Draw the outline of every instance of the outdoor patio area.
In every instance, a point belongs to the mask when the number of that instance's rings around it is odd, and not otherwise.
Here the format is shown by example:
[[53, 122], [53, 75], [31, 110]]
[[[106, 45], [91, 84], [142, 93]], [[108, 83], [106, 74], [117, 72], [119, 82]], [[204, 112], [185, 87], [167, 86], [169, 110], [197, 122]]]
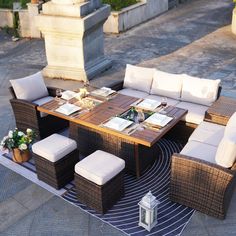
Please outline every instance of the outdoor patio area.
[[[87, 84], [77, 81], [42, 77], [41, 71], [47, 64], [44, 39], [23, 39], [13, 42], [5, 30], [0, 29], [0, 140], [17, 126], [28, 134], [31, 140], [31, 129], [37, 134], [35, 142], [32, 147], [33, 158], [21, 164], [14, 163], [15, 154], [0, 153], [0, 235], [134, 235], [197, 235], [206, 236], [236, 235], [235, 155], [236, 101], [236, 37], [231, 31], [232, 10], [234, 6], [231, 0], [190, 0], [147, 22], [120, 34], [104, 36], [104, 52], [107, 62], [112, 60], [112, 67], [104, 72], [96, 76]], [[144, 229], [139, 222], [139, 205], [141, 200], [150, 190], [157, 199], [157, 224], [150, 232]], [[144, 224], [151, 219], [145, 214], [142, 218]], [[27, 77], [23, 82], [16, 79]], [[69, 94], [62, 91], [76, 91]], [[32, 89], [32, 83], [38, 84]]]

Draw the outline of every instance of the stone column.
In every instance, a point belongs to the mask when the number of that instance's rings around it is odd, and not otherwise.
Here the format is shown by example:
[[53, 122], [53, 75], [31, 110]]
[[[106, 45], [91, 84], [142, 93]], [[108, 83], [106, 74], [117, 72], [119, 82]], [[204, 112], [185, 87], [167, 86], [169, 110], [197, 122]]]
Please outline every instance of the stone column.
[[43, 70], [43, 74], [48, 77], [52, 77], [85, 81], [89, 80], [97, 74], [105, 70], [111, 66], [110, 60], [106, 59], [104, 55], [104, 46], [103, 25], [110, 13], [110, 6], [101, 4], [100, 0], [53, 0], [44, 4], [43, 3], [42, 13], [37, 18], [36, 24], [44, 35], [45, 41], [46, 53], [48, 64]]

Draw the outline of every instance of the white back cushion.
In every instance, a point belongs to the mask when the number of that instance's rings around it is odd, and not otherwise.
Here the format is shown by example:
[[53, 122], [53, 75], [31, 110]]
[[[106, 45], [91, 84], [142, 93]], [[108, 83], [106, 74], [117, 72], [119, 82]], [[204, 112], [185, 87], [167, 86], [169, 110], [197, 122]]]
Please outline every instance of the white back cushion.
[[215, 159], [217, 164], [218, 164], [226, 168], [231, 168], [234, 163], [236, 159], [236, 132], [234, 136], [230, 135], [231, 136], [226, 135], [221, 141], [219, 145], [217, 150]]
[[48, 96], [48, 92], [42, 76], [42, 73], [40, 72], [20, 79], [12, 80], [10, 80], [10, 82], [14, 90], [15, 94], [18, 99], [23, 99], [28, 101], [32, 101], [43, 97]]
[[179, 74], [172, 74], [165, 72], [164, 72], [157, 70], [156, 69], [153, 77], [153, 81], [151, 89], [151, 94], [160, 95], [160, 96], [164, 96], [176, 99], [179, 99], [181, 95], [182, 83], [182, 78], [183, 76]]
[[228, 135], [229, 135], [233, 132], [236, 132], [236, 111], [230, 118], [227, 123], [226, 127], [225, 128], [225, 133], [223, 134]]
[[183, 77], [183, 84], [182, 91], [181, 100], [200, 104], [209, 106], [216, 100], [220, 82], [220, 80], [216, 80], [202, 79], [185, 75]]
[[153, 76], [155, 69], [151, 68], [147, 68], [135, 66], [128, 64], [127, 63], [126, 70], [124, 81], [124, 88], [130, 88], [142, 91], [149, 93], [152, 84]]

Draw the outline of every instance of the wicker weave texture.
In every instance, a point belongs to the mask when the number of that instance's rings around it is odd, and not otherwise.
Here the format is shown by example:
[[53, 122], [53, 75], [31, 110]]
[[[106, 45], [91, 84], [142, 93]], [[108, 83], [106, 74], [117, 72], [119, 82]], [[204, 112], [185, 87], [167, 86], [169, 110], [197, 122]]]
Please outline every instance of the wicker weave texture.
[[195, 209], [204, 213], [208, 215], [223, 219], [225, 218], [226, 214], [233, 192], [235, 184], [235, 172], [213, 164], [204, 161], [189, 157], [178, 154], [174, 154], [172, 157], [171, 176], [170, 187], [170, 196], [171, 200]]
[[[37, 135], [37, 139], [41, 139], [46, 137], [65, 128], [69, 125], [68, 121], [50, 115], [44, 116], [46, 117], [41, 117], [39, 111], [37, 111], [37, 105], [31, 102], [15, 98], [13, 89], [10, 86], [9, 90], [10, 90], [13, 97], [10, 101], [14, 113], [16, 124], [16, 126], [19, 130], [24, 131], [28, 128], [29, 128], [33, 129], [36, 133]], [[54, 91], [51, 87], [48, 92], [53, 93], [49, 95], [54, 95]]]
[[75, 150], [56, 162], [51, 162], [46, 159], [45, 158], [40, 156], [33, 153], [33, 157], [34, 157], [37, 175], [39, 179], [43, 181], [57, 189], [59, 189], [66, 185], [68, 183], [73, 180], [74, 176], [74, 168], [75, 164], [79, 161], [79, 154], [78, 150]]
[[124, 194], [124, 182], [123, 178], [124, 174], [124, 171], [122, 171], [114, 177], [109, 181], [103, 185], [102, 186], [98, 185], [75, 173], [75, 183], [77, 194], [78, 200], [82, 203], [86, 204], [89, 207], [95, 210], [99, 213], [103, 214], [107, 212]]
[[[129, 173], [134, 174], [136, 173], [136, 164], [134, 153], [135, 155], [135, 148], [134, 143], [107, 133], [102, 132], [89, 128], [70, 122], [70, 137], [77, 141], [78, 147], [81, 153], [86, 156], [92, 153], [97, 150], [102, 150], [115, 155], [125, 160], [126, 165], [126, 169]], [[142, 145], [138, 145], [139, 158], [139, 162], [140, 172], [142, 173], [148, 166], [152, 165], [159, 152], [158, 151], [159, 149], [157, 143], [150, 148]]]

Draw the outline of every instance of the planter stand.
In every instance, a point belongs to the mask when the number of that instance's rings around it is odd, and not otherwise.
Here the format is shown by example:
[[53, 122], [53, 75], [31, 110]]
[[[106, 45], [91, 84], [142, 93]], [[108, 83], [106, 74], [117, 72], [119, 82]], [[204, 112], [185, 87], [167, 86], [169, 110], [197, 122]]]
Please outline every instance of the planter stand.
[[103, 5], [97, 0], [52, 0], [42, 5], [42, 13], [37, 18], [37, 26], [44, 35], [48, 65], [43, 70], [44, 76], [55, 78], [71, 79], [75, 80], [86, 81], [90, 79], [99, 73], [107, 69], [111, 66], [110, 60], [106, 59], [104, 55], [104, 47], [103, 43], [104, 39], [103, 34], [103, 25], [110, 12], [110, 5]]

